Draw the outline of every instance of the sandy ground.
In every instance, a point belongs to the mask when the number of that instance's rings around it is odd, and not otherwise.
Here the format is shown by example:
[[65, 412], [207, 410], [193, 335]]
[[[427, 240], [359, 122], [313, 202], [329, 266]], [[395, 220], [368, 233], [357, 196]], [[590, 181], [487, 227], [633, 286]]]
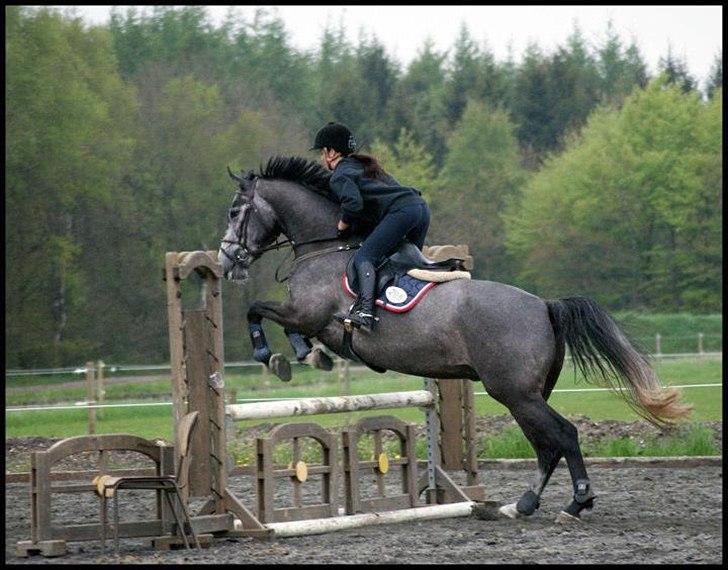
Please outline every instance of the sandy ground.
[[[470, 517], [368, 527], [315, 536], [291, 538], [262, 542], [249, 539], [217, 540], [211, 548], [198, 551], [153, 551], [146, 540], [122, 539], [120, 558], [113, 556], [110, 542], [108, 555], [101, 552], [99, 541], [69, 543], [66, 557], [50, 559], [35, 556], [28, 559], [15, 558], [15, 542], [30, 538], [28, 484], [6, 485], [6, 563], [62, 563], [66, 564], [111, 563], [210, 564], [230, 563], [359, 564], [391, 564], [608, 563], [722, 563], [722, 466], [694, 467], [591, 467], [590, 476], [598, 497], [594, 511], [583, 514], [583, 523], [564, 527], [553, 522], [557, 514], [568, 502], [571, 488], [567, 469], [559, 466], [543, 496], [541, 509], [529, 519], [485, 521]], [[533, 476], [528, 470], [494, 469], [480, 473], [491, 501], [509, 502], [518, 498]], [[78, 522], [98, 521], [98, 505], [94, 496], [60, 494], [53, 497], [53, 516]], [[150, 493], [126, 500], [121, 508], [121, 520], [141, 519], [151, 508]], [[231, 478], [230, 486], [242, 500], [251, 506], [254, 497], [248, 477]], [[279, 507], [285, 504], [286, 489], [279, 489]], [[320, 487], [312, 480], [313, 491]]]

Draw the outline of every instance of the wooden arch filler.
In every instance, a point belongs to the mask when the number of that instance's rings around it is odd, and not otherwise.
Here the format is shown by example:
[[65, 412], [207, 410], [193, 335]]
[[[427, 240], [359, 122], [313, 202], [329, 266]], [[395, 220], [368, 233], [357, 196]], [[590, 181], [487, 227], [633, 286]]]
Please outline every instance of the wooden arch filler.
[[[416, 434], [414, 425], [405, 422], [393, 416], [364, 417], [353, 426], [349, 427], [342, 432], [344, 461], [343, 462], [346, 504], [346, 514], [353, 514], [386, 511], [416, 507], [418, 498], [417, 462], [415, 451]], [[401, 467], [401, 494], [387, 496], [385, 489], [385, 478], [389, 469], [393, 464]], [[376, 479], [377, 496], [369, 499], [362, 498], [359, 477], [361, 471], [374, 474]], [[364, 461], [359, 458], [357, 448], [361, 436], [370, 433], [374, 436], [374, 460]], [[397, 436], [400, 446], [400, 458], [389, 458], [384, 454], [382, 436], [384, 432], [390, 432]]]

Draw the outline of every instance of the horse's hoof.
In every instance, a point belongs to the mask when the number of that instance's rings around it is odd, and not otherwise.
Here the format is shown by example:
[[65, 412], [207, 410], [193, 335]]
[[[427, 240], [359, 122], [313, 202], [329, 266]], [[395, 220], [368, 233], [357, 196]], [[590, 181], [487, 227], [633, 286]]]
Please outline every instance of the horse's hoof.
[[516, 507], [517, 503], [511, 503], [502, 506], [497, 510], [500, 514], [512, 519], [518, 518], [524, 515], [518, 511]]
[[292, 377], [291, 367], [289, 361], [283, 354], [278, 353], [271, 356], [268, 366], [271, 371], [279, 378], [283, 381], [286, 382], [290, 381]]
[[475, 518], [482, 520], [498, 520], [502, 518], [499, 512], [500, 503], [496, 501], [486, 501], [484, 502], [479, 502], [473, 507], [472, 514]]
[[578, 517], [576, 517], [562, 510], [557, 516], [555, 520], [556, 524], [567, 525], [584, 522]]
[[319, 348], [315, 348], [304, 358], [302, 362], [315, 368], [330, 372], [333, 369], [334, 365], [333, 361], [329, 355]]

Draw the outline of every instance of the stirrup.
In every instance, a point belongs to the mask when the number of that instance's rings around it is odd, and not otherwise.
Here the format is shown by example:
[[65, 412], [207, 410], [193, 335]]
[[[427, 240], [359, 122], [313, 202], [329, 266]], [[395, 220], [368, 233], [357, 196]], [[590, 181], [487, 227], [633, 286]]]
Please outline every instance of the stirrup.
[[349, 315], [349, 319], [355, 328], [362, 328], [370, 332], [373, 330], [375, 322], [379, 321], [379, 318], [372, 314], [363, 310], [359, 310]]
[[364, 330], [371, 331], [375, 322], [380, 320], [379, 318], [371, 314], [360, 311], [352, 312], [347, 314], [341, 313], [334, 314], [335, 319], [343, 324], [345, 329], [350, 332], [354, 329], [364, 328]]

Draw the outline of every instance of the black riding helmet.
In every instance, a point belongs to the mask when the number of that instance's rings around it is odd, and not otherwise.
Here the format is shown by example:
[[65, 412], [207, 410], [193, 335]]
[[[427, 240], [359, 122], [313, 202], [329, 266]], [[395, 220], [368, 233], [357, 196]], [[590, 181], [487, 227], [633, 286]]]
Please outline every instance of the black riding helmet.
[[325, 147], [333, 149], [345, 155], [347, 155], [355, 151], [357, 147], [356, 139], [350, 129], [341, 123], [329, 122], [316, 133], [314, 144], [309, 150], [321, 149]]

